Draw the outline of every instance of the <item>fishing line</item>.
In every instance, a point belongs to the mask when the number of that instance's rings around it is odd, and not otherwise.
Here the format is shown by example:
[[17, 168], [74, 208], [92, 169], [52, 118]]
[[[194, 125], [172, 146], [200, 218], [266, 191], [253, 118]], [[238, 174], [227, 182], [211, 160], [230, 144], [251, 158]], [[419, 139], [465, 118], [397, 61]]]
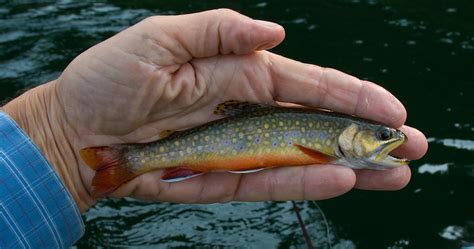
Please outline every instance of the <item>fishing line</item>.
[[325, 223], [326, 231], [326, 238], [329, 249], [332, 249], [332, 247], [330, 239], [330, 231], [329, 224], [325, 215], [323, 211], [317, 202], [313, 200], [314, 201], [311, 201], [317, 208], [319, 211], [323, 219], [324, 225]]
[[295, 202], [295, 201], [292, 200], [291, 202], [293, 206], [293, 209], [296, 215], [305, 240], [308, 249], [314, 249], [311, 239], [305, 227], [305, 225], [300, 215], [299, 209]]
[[[297, 219], [303, 234], [308, 249], [314, 249], [314, 247], [311, 239], [307, 231], [306, 227], [300, 214], [300, 210], [297, 205], [294, 201], [291, 201], [292, 205], [293, 205], [293, 209], [297, 217]], [[333, 249], [330, 241], [330, 233], [329, 224], [325, 215], [321, 208], [316, 201], [311, 201], [316, 207], [321, 215], [322, 218], [326, 228], [326, 238], [327, 244], [329, 249]]]

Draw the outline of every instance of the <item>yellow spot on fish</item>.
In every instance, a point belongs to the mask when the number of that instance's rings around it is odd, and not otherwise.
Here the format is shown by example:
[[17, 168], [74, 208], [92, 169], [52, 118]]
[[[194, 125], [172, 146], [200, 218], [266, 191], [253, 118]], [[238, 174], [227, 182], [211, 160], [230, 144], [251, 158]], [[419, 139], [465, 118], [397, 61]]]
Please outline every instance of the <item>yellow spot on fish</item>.
[[262, 129], [258, 128], [257, 131], [257, 133], [261, 133], [262, 131]]
[[265, 123], [264, 126], [265, 129], [268, 129], [269, 128], [269, 124], [267, 123]]
[[306, 143], [306, 139], [303, 138], [301, 141], [304, 145]]
[[178, 145], [179, 147], [180, 143], [179, 141], [175, 141], [174, 143], [177, 147]]
[[281, 121], [278, 122], [279, 126], [284, 126], [284, 123]]
[[243, 138], [244, 137], [244, 133], [241, 132], [238, 134], [239, 138]]
[[197, 136], [196, 134], [194, 137], [193, 135], [193, 140], [198, 140], [199, 138], [198, 134]]
[[311, 129], [313, 127], [313, 123], [309, 123], [308, 125]]
[[160, 146], [159, 150], [160, 152], [164, 152], [165, 148], [164, 146]]
[[265, 133], [264, 135], [265, 137], [269, 137], [269, 133]]
[[296, 120], [295, 125], [300, 125], [300, 123], [301, 122], [297, 121]]
[[250, 136], [247, 136], [247, 138], [248, 140], [252, 140], [252, 136], [248, 135]]
[[184, 156], [184, 152], [183, 151], [179, 151], [179, 155], [182, 156]]
[[306, 130], [303, 126], [301, 129], [302, 132], [305, 132]]
[[325, 142], [327, 146], [330, 146], [331, 144], [331, 140], [326, 140], [326, 142]]
[[192, 151], [192, 150], [189, 146], [186, 150], [187, 153], [191, 153]]
[[237, 143], [237, 139], [236, 138], [232, 138], [232, 143], [235, 143], [233, 144]]
[[207, 143], [210, 139], [210, 136], [205, 136], [204, 139]]
[[141, 159], [141, 163], [146, 163], [146, 160], [145, 159]]

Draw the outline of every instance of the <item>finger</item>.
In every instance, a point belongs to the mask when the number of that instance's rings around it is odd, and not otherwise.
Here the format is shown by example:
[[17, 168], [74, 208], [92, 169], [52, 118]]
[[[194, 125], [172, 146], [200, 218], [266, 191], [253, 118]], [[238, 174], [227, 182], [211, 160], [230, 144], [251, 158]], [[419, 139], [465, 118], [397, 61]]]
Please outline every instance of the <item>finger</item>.
[[401, 157], [406, 158], [412, 160], [416, 160], [422, 158], [426, 153], [428, 149], [428, 143], [426, 138], [423, 133], [416, 129], [408, 126], [403, 126], [399, 129], [407, 135], [408, 141], [404, 144], [392, 152], [391, 154], [397, 157]]
[[255, 201], [274, 200], [278, 201], [289, 200], [318, 200], [332, 198], [344, 194], [354, 187], [355, 179], [354, 171], [346, 167], [334, 165], [311, 165], [313, 166], [288, 167], [273, 169], [257, 174], [253, 174], [245, 175], [240, 182], [240, 186], [235, 196], [235, 200], [244, 201]]
[[[255, 20], [228, 9], [220, 9], [185, 15], [171, 16], [157, 16], [149, 18], [143, 24], [139, 25], [138, 32], [145, 32], [161, 49], [157, 48], [156, 51], [150, 51], [158, 54], [162, 61], [170, 61], [170, 56], [174, 57], [172, 61], [179, 63], [183, 63], [188, 61], [192, 58], [198, 58], [209, 57], [221, 54], [247, 54], [257, 50], [269, 49], [279, 44], [284, 38], [284, 29], [280, 25], [270, 22]], [[142, 25], [147, 27], [142, 29]]]
[[399, 127], [406, 121], [406, 111], [402, 104], [390, 93], [383, 88], [371, 82], [359, 80], [358, 78], [349, 75], [336, 70], [303, 63], [292, 60], [270, 53], [269, 54], [269, 63], [273, 81], [274, 89], [274, 96], [277, 100], [328, 109], [377, 121], [395, 127]]
[[400, 167], [388, 170], [355, 170], [357, 178], [355, 186], [356, 188], [368, 190], [398, 190], [404, 188], [408, 183], [411, 177], [411, 172], [409, 166]]
[[355, 176], [352, 170], [345, 167], [333, 165], [317, 165], [313, 166], [285, 167], [273, 169], [251, 174], [209, 173], [185, 181], [173, 183], [166, 183], [160, 180], [162, 172], [151, 172], [137, 178], [130, 183], [115, 192], [113, 196], [127, 196], [131, 188], [135, 189], [133, 196], [140, 199], [156, 200], [185, 203], [202, 203], [225, 202], [234, 200], [245, 201], [281, 200], [326, 199], [340, 195], [350, 190], [355, 185]]

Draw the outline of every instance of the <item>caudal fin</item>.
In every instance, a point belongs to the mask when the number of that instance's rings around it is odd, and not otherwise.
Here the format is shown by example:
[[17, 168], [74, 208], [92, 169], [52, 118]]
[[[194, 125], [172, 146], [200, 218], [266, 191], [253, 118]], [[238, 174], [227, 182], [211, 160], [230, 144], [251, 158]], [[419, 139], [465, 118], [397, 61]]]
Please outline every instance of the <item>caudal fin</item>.
[[123, 149], [105, 146], [99, 147], [91, 147], [80, 149], [80, 155], [88, 166], [96, 171], [92, 181], [92, 189], [91, 194], [93, 198], [101, 198], [106, 196], [111, 193], [123, 184], [131, 180], [138, 175], [127, 168], [127, 164], [128, 160], [123, 156]]

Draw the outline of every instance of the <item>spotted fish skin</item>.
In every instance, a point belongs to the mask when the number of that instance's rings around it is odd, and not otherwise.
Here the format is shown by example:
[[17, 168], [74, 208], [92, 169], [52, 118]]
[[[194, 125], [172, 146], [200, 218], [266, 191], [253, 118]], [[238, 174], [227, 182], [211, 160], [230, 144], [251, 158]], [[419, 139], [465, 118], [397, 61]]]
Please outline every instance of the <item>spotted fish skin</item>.
[[312, 109], [279, 107], [228, 101], [216, 107], [215, 113], [228, 116], [187, 130], [175, 132], [155, 142], [144, 144], [128, 144], [86, 148], [81, 151], [81, 155], [87, 164], [97, 171], [93, 181], [93, 186], [98, 197], [108, 194], [124, 183], [143, 173], [158, 169], [174, 169], [168, 176], [164, 175], [162, 179], [194, 175], [211, 171], [247, 171], [261, 168], [328, 163], [337, 161], [341, 156], [339, 148], [341, 134], [345, 132], [351, 125], [370, 126], [370, 122], [350, 116]]
[[[307, 164], [312, 163], [313, 159], [300, 150], [296, 145], [300, 145], [320, 152], [331, 157], [336, 157], [335, 148], [338, 136], [350, 122], [342, 118], [325, 113], [308, 110], [290, 108], [272, 107], [218, 120], [183, 132], [179, 132], [156, 142], [144, 146], [126, 145], [125, 156], [129, 160], [128, 167], [134, 171], [138, 172], [183, 166], [201, 171], [222, 170], [247, 170], [262, 167], [289, 165], [293, 162]], [[279, 158], [277, 165], [266, 165], [265, 159], [270, 157]], [[241, 163], [238, 159], [243, 159], [253, 162]], [[217, 161], [227, 161], [219, 164], [213, 163]]]

